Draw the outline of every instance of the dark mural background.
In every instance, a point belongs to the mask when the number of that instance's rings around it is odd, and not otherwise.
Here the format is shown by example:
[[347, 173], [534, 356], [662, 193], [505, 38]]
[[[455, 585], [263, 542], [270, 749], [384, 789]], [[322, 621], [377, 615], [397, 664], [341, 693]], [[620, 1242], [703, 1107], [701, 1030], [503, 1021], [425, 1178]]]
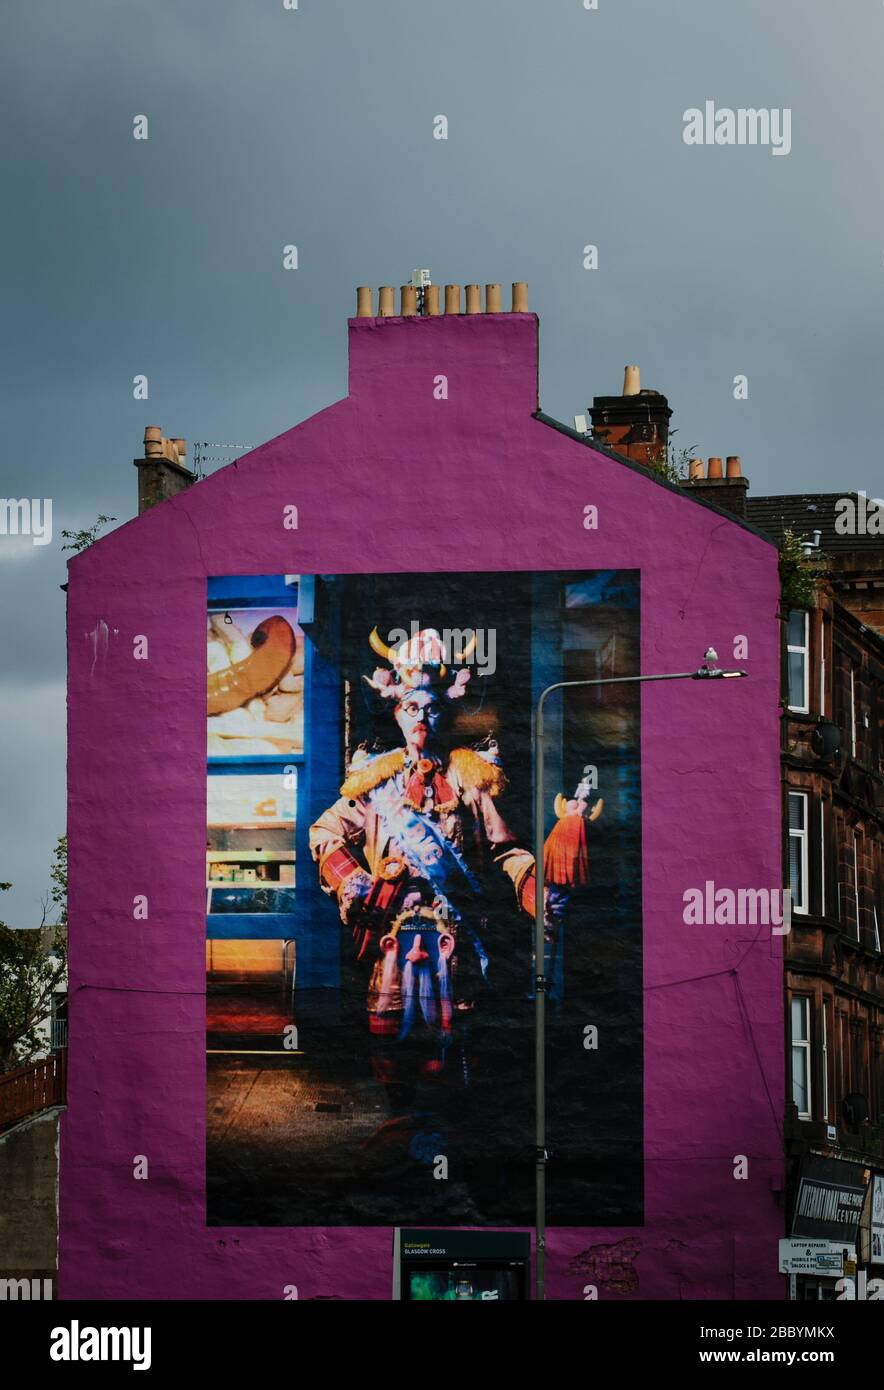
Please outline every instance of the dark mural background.
[[[474, 1006], [458, 1026], [439, 1073], [422, 1077], [405, 1103], [379, 1081], [366, 1024], [366, 960], [358, 962], [334, 900], [320, 893], [317, 867], [307, 851], [306, 829], [337, 799], [349, 760], [360, 746], [378, 754], [403, 746], [389, 705], [363, 680], [382, 664], [367, 643], [373, 627], [386, 639], [394, 629], [479, 629], [488, 636], [463, 698], [454, 702], [444, 747], [484, 749], [495, 738], [508, 786], [494, 801], [519, 847], [533, 849], [531, 713], [541, 689], [553, 682], [638, 673], [640, 576], [634, 571], [566, 573], [355, 575], [302, 579], [296, 595], [305, 720], [303, 756], [285, 762], [297, 767], [296, 910], [290, 919], [254, 924], [235, 952], [280, 951], [284, 1008], [280, 1014], [278, 980], [243, 977], [239, 989], [257, 1018], [266, 1003], [274, 1020], [263, 1032], [213, 1033], [211, 1010], [224, 988], [209, 970], [207, 1221], [214, 1225], [530, 1224], [534, 1220], [532, 918], [520, 909], [511, 879], [493, 869], [481, 875], [482, 941], [488, 964]], [[626, 1225], [642, 1223], [642, 1002], [640, 710], [637, 686], [557, 692], [547, 701], [546, 833], [554, 826], [556, 793], [571, 797], [588, 767], [605, 807], [588, 829], [590, 882], [570, 894], [548, 963], [552, 984], [548, 1020], [548, 1220], [553, 1225]], [[294, 940], [298, 967], [289, 993], [285, 941]], [[297, 1049], [285, 1045], [285, 1022], [295, 1024]], [[587, 1026], [598, 1028], [598, 1048], [584, 1047]], [[447, 1160], [447, 1177], [438, 1177], [440, 1154]]]

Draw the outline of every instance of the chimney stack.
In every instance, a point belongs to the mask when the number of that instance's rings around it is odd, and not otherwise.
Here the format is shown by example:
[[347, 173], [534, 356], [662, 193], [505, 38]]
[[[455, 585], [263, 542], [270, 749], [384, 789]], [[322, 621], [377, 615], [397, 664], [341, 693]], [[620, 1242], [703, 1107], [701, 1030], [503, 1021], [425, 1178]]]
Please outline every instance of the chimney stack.
[[593, 437], [627, 458], [651, 467], [666, 463], [668, 452], [669, 421], [672, 413], [665, 396], [656, 391], [641, 388], [639, 366], [629, 364], [625, 369], [622, 396], [595, 397], [590, 411]]
[[[463, 305], [460, 285], [448, 284], [444, 286], [444, 309], [440, 303], [440, 287], [425, 279], [420, 286], [414, 284], [402, 286], [400, 292], [400, 317], [420, 316], [431, 317], [463, 314], [478, 315], [483, 313], [481, 284], [473, 283], [466, 286]], [[486, 284], [484, 314], [498, 314], [504, 312], [501, 283]], [[528, 283], [522, 281], [512, 283], [511, 313], [528, 314]], [[374, 318], [372, 288], [360, 285], [357, 289], [356, 318]], [[386, 286], [380, 288], [378, 295], [377, 317], [396, 317], [394, 289]], [[638, 392], [638, 368], [628, 367], [627, 372], [628, 380], [633, 380], [628, 373], [634, 373], [635, 388]], [[414, 272], [426, 277], [428, 272]], [[424, 297], [418, 298], [419, 289]]]
[[744, 519], [747, 515], [747, 496], [750, 482], [742, 475], [740, 456], [727, 456], [724, 471], [721, 456], [709, 457], [704, 477], [704, 464], [701, 458], [690, 459], [688, 479], [682, 480], [681, 485], [686, 491]]
[[139, 515], [153, 506], [179, 493], [196, 481], [195, 474], [185, 466], [186, 443], [183, 438], [168, 439], [163, 437], [160, 427], [148, 425], [144, 432], [144, 457], [132, 460], [138, 471], [138, 509]]

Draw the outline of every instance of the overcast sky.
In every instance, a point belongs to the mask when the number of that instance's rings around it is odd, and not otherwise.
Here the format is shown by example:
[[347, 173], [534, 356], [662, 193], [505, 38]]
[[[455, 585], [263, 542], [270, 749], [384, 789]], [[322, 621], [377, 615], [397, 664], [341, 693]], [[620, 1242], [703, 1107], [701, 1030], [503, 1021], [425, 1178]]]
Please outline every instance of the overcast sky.
[[[54, 842], [65, 826], [63, 530], [89, 525], [101, 511], [125, 522], [136, 510], [136, 470], [145, 423], [191, 440], [259, 444], [346, 394], [346, 325], [359, 283], [399, 285], [420, 265], [438, 282], [503, 282], [528, 279], [531, 308], [541, 315], [541, 405], [568, 424], [598, 394], [620, 393], [624, 363], [640, 363], [643, 383], [668, 394], [680, 443], [703, 455], [740, 453], [754, 493], [861, 488], [879, 496], [884, 207], [882, 176], [884, 8], [879, 0], [599, 0], [595, 11], [578, 0], [300, 0], [296, 11], [276, 0], [5, 0], [0, 22], [4, 309], [0, 497], [52, 497], [54, 540], [44, 547], [0, 534], [1, 877], [16, 885], [0, 902], [0, 917], [20, 927], [37, 922]], [[791, 149], [685, 145], [683, 112], [705, 105], [791, 110]], [[134, 374], [149, 376], [149, 400], [133, 400]], [[298, 245], [299, 270], [282, 270], [284, 245]], [[149, 140], [133, 140], [133, 117], [148, 116]], [[749, 399], [733, 399], [734, 375], [748, 376]], [[583, 269], [584, 245], [598, 246], [598, 270]], [[432, 139], [437, 114], [449, 118], [448, 141]]]

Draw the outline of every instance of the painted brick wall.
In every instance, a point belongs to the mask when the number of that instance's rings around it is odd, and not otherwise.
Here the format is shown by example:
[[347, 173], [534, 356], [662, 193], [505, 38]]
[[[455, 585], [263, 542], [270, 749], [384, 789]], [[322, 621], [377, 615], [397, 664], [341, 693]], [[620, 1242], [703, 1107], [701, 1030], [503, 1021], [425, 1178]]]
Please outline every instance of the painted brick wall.
[[[780, 886], [778, 577], [776, 550], [750, 531], [533, 418], [537, 403], [537, 319], [528, 314], [350, 322], [350, 396], [113, 533], [69, 562], [70, 1077], [62, 1129], [60, 1285], [61, 1297], [280, 1298], [287, 1283], [301, 1294], [386, 1299], [390, 1288], [390, 1229], [206, 1229], [204, 1222], [205, 603], [207, 575], [408, 571], [415, 561], [395, 540], [416, 512], [433, 516], [439, 570], [641, 568], [643, 672], [691, 669], [711, 642], [728, 665], [737, 633], [749, 637], [748, 681], [645, 686], [642, 699], [646, 1225], [638, 1230], [559, 1229], [549, 1232], [548, 1295], [581, 1299], [584, 1283], [598, 1282], [602, 1297], [783, 1297], [775, 1260], [783, 1223], [774, 1193], [782, 1174], [783, 1044], [781, 943], [764, 929], [685, 926], [681, 894], [692, 886]], [[132, 920], [133, 896], [149, 895], [149, 921]], [[150, 1181], [133, 1180], [133, 1157], [149, 1156]], [[299, 531], [281, 526], [286, 504], [299, 507]], [[736, 1154], [749, 1156], [749, 1181], [732, 1177]], [[149, 639], [149, 661], [133, 661], [133, 639]], [[584, 530], [584, 506], [599, 507], [599, 529]], [[433, 379], [448, 376], [448, 401], [434, 400]], [[639, 1277], [617, 1276], [624, 1259]]]

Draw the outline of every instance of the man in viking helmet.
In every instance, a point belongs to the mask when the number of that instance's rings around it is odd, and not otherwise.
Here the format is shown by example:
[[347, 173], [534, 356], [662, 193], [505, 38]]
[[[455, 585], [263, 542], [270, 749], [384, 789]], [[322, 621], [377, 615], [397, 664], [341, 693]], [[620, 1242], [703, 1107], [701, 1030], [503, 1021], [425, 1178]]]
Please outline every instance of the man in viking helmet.
[[[489, 893], [496, 879], [529, 916], [535, 913], [534, 856], [517, 843], [495, 803], [507, 784], [494, 745], [484, 751], [458, 746], [442, 755], [445, 722], [453, 702], [465, 695], [470, 678], [468, 645], [452, 667], [437, 630], [418, 631], [394, 649], [383, 643], [375, 628], [369, 639], [373, 650], [389, 663], [364, 679], [393, 712], [402, 744], [375, 756], [361, 750], [353, 760], [337, 801], [309, 828], [310, 845], [324, 892], [336, 898], [343, 923], [351, 928], [358, 956], [368, 975], [367, 1004], [373, 1074], [386, 1085], [394, 1112], [410, 1107], [418, 1082], [442, 1074], [453, 1040], [459, 1044], [458, 1079], [469, 1077], [463, 1042], [465, 1026], [489, 968], [485, 933]], [[557, 881], [584, 881], [585, 840], [576, 835], [574, 852], [557, 855], [567, 865]], [[568, 803], [583, 825], [582, 813]]]

